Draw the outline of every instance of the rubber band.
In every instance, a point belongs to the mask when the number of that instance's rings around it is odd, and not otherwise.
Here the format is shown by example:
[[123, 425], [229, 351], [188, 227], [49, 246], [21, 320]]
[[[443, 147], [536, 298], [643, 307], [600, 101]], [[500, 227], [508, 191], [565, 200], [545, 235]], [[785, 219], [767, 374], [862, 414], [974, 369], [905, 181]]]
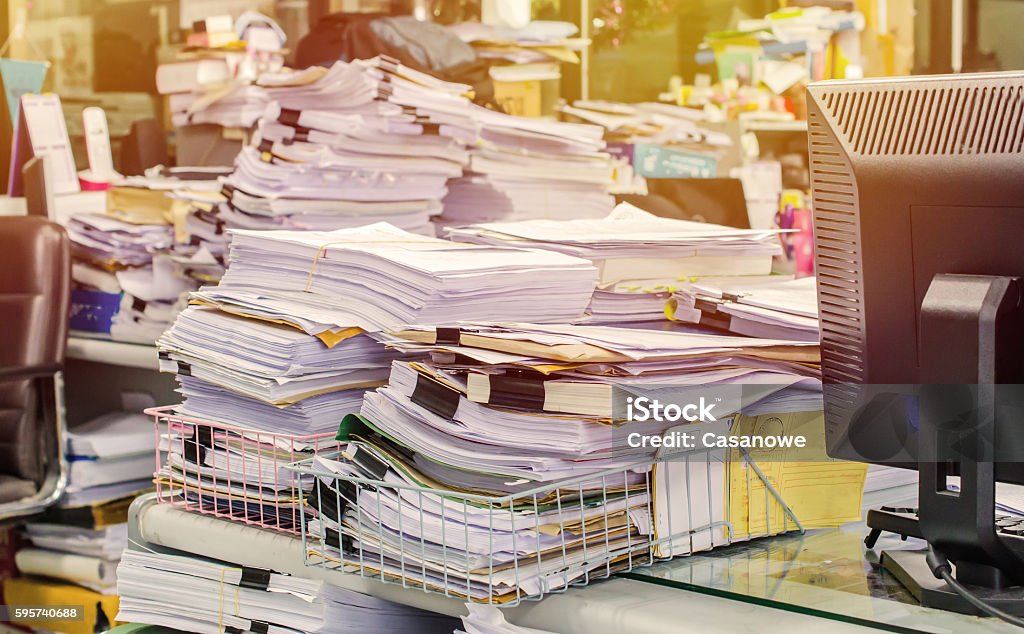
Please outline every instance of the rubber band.
[[[224, 598], [225, 572], [238, 570], [237, 571], [242, 572], [242, 568], [222, 568], [220, 574], [219, 603], [218, 627], [223, 633], [224, 629]], [[238, 616], [240, 599], [239, 594], [239, 588], [236, 584], [235, 589], [235, 607], [233, 616]]]
[[427, 240], [398, 240], [376, 241], [353, 241], [346, 240], [342, 241], [334, 241], [323, 244], [317, 251], [308, 274], [306, 283], [303, 292], [310, 292], [314, 274], [317, 265], [321, 258], [326, 259], [327, 249], [332, 246], [351, 245], [397, 244], [429, 244], [433, 241]]

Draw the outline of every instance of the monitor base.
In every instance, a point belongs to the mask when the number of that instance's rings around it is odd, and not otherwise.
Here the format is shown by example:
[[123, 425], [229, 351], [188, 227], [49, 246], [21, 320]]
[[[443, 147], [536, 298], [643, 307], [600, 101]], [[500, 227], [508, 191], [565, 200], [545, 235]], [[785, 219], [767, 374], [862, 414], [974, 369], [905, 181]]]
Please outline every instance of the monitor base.
[[[922, 606], [973, 615], [983, 615], [978, 610], [953, 590], [945, 581], [935, 578], [925, 560], [926, 550], [895, 550], [882, 552], [881, 567], [895, 577], [920, 602]], [[988, 604], [1014, 615], [1024, 616], [1024, 586], [1015, 586], [999, 590], [975, 586], [968, 586], [971, 591]]]

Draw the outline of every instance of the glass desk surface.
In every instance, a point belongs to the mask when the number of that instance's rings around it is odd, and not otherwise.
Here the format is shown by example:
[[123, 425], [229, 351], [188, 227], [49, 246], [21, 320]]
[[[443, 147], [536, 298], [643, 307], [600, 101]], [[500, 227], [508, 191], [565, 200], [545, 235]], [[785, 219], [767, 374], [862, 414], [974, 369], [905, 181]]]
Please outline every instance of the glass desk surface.
[[[862, 625], [892, 632], [967, 633], [1020, 633], [1020, 629], [992, 618], [975, 617], [921, 607], [907, 590], [877, 564], [883, 550], [922, 549], [926, 543], [912, 538], [904, 542], [893, 534], [883, 534], [873, 550], [867, 550], [863, 542], [868, 530], [864, 521], [851, 523], [836, 529], [822, 529], [741, 543], [708, 552], [664, 562], [625, 574], [632, 579]], [[902, 499], [901, 505], [915, 505], [912, 497]]]

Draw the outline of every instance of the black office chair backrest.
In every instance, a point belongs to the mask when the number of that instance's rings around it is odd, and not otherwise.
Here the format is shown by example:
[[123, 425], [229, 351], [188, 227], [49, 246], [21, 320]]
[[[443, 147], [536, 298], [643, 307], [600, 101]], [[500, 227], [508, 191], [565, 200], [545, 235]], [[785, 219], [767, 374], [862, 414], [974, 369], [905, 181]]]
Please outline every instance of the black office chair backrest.
[[[1, 217], [0, 222], [0, 322], [4, 331], [0, 337], [0, 368], [63, 364], [67, 339], [71, 272], [69, 241], [63, 228], [41, 217]], [[0, 383], [0, 473], [38, 483], [44, 476], [46, 432], [51, 424], [43, 414], [35, 381], [24, 379]]]

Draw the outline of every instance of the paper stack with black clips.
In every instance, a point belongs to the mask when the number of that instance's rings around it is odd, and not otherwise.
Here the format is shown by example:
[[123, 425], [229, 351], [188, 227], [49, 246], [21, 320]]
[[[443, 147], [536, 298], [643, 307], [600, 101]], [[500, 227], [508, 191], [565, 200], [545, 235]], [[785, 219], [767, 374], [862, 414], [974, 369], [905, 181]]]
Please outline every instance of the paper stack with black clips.
[[204, 634], [255, 632], [278, 634], [345, 632], [420, 632], [427, 634], [452, 632], [451, 619], [341, 588], [323, 581], [276, 573], [268, 570], [244, 567], [194, 556], [127, 550], [118, 568], [120, 602], [119, 621], [165, 626], [179, 630]]
[[793, 280], [773, 277], [759, 279], [731, 280], [701, 280], [675, 292], [666, 312], [673, 320], [711, 326], [737, 334], [759, 337], [767, 336], [816, 341], [820, 338], [816, 287], [816, 278], [810, 277]]
[[613, 163], [605, 148], [602, 128], [593, 125], [546, 121], [508, 115], [473, 106], [472, 114], [477, 124], [478, 138], [474, 139], [470, 163], [465, 176], [450, 183], [440, 222], [449, 227], [484, 222], [544, 218], [559, 219], [604, 217], [614, 207], [614, 199], [607, 191], [615, 179]]
[[469, 86], [445, 82], [412, 70], [384, 57], [350, 62], [338, 61], [328, 69], [316, 67], [302, 71], [263, 74], [258, 81], [271, 99], [251, 144], [243, 149], [235, 161], [235, 172], [225, 179], [225, 203], [219, 204], [218, 217], [231, 228], [328, 230], [386, 221], [406, 230], [432, 234], [431, 216], [439, 215], [448, 180], [460, 176], [469, 156], [461, 139], [437, 133], [443, 124], [469, 125]]
[[770, 411], [804, 411], [820, 389], [817, 343], [589, 326], [507, 324], [461, 325], [446, 327], [411, 327], [394, 333], [389, 345], [410, 354], [429, 354], [427, 360], [394, 361], [388, 385], [366, 395], [359, 417], [349, 417], [341, 428], [347, 444], [337, 459], [319, 456], [301, 473], [318, 476], [318, 485], [306, 500], [314, 519], [308, 520], [312, 563], [465, 597], [472, 601], [505, 604], [650, 562], [652, 558], [686, 554], [729, 543], [725, 525], [725, 464], [707, 451], [660, 468], [657, 446], [628, 442], [629, 436], [662, 437], [686, 421], [636, 419], [626, 412], [627, 396], [659, 397], [666, 402], [712, 399], [699, 428], [728, 436], [736, 412], [768, 406]]

